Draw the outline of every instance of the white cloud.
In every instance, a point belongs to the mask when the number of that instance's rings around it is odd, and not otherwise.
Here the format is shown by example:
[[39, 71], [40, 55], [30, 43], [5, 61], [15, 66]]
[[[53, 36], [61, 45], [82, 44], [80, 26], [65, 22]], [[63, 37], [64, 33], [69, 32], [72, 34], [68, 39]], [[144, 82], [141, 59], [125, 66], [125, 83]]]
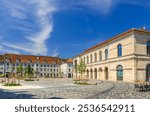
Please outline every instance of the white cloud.
[[96, 11], [96, 13], [106, 15], [112, 11], [112, 9], [117, 2], [118, 4], [118, 0], [56, 0], [57, 2], [57, 7], [60, 9], [65, 10], [63, 9], [68, 10], [72, 9], [77, 10], [81, 10], [90, 9], [92, 11]]
[[[20, 41], [11, 43], [7, 41], [3, 41], [2, 44], [3, 46], [11, 48], [19, 51], [19, 50], [27, 52], [36, 55], [38, 54], [43, 55], [47, 55], [48, 53], [48, 48], [46, 44], [46, 41], [51, 38], [51, 34], [53, 31], [53, 13], [59, 11], [61, 11], [65, 8], [69, 9], [75, 7], [73, 8], [80, 6], [90, 8], [90, 9], [98, 11], [104, 14], [107, 14], [111, 8], [113, 3], [112, 4], [112, 0], [85, 0], [36, 0], [19, 0], [21, 1], [13, 0], [4, 0], [6, 1], [0, 0], [1, 6], [6, 8], [8, 11], [9, 15], [17, 20], [17, 25], [11, 25], [10, 28], [15, 29], [24, 33], [27, 35], [23, 35]], [[54, 55], [54, 56], [58, 55], [59, 51], [54, 49], [50, 51], [50, 55]], [[27, 19], [32, 20], [36, 25], [37, 29], [35, 29], [34, 25], [30, 24], [30, 21], [24, 21]]]
[[0, 45], [0, 50], [1, 52], [0, 53], [10, 53], [19, 54], [19, 52], [17, 51], [6, 48]]
[[24, 11], [26, 10], [26, 9], [23, 3], [23, 0], [18, 2], [15, 0], [10, 0], [12, 1], [8, 0], [2, 0], [0, 1], [1, 5], [2, 6], [8, 9], [10, 14], [10, 16], [21, 19], [25, 19], [26, 17], [26, 15]]
[[111, 11], [114, 4], [115, 3], [117, 2], [113, 0], [87, 0], [85, 1], [81, 1], [80, 4], [89, 8], [93, 10], [97, 11], [98, 14], [98, 12], [104, 14], [105, 14], [105, 15]]
[[39, 54], [42, 55], [47, 55], [48, 53], [47, 47], [46, 44], [46, 40], [50, 39], [51, 33], [53, 30], [53, 20], [52, 15], [56, 10], [56, 8], [53, 0], [26, 0], [18, 1], [12, 0], [11, 2], [8, 0], [4, 1], [0, 1], [3, 5], [3, 7], [5, 7], [9, 9], [9, 12], [10, 16], [15, 18], [19, 21], [16, 22], [23, 22], [25, 18], [31, 20], [30, 17], [31, 15], [32, 17], [32, 21], [35, 23], [36, 23], [36, 27], [38, 27], [38, 29], [35, 29], [34, 25], [28, 23], [27, 21], [25, 25], [10, 26], [10, 28], [14, 28], [23, 31], [24, 33], [28, 32], [30, 34], [28, 34], [23, 37], [22, 37], [21, 41], [16, 44], [16, 42], [10, 44], [9, 42], [5, 41], [3, 42], [5, 46], [15, 49], [20, 50], [22, 50], [35, 55]]
[[32, 44], [28, 45], [21, 44], [17, 43], [16, 44], [8, 43], [2, 43], [2, 44], [5, 48], [9, 48], [7, 47], [12, 48], [18, 50], [22, 50], [28, 52], [33, 52], [35, 51], [31, 48], [25, 46], [32, 46]]
[[55, 49], [51, 52], [51, 56], [56, 57], [60, 56], [59, 55], [58, 49]]

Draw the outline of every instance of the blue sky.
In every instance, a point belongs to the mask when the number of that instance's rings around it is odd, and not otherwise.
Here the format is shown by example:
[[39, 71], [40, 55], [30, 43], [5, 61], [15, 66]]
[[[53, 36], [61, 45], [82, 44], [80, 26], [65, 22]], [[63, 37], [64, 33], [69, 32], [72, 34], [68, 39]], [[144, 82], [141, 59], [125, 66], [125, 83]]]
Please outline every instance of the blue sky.
[[61, 57], [66, 58], [72, 57], [82, 52], [88, 48], [92, 46], [108, 39], [122, 32], [132, 28], [140, 28], [145, 25], [147, 29], [150, 29], [150, 0], [0, 0], [0, 54], [7, 53], [27, 54], [40, 55], [57, 56]]

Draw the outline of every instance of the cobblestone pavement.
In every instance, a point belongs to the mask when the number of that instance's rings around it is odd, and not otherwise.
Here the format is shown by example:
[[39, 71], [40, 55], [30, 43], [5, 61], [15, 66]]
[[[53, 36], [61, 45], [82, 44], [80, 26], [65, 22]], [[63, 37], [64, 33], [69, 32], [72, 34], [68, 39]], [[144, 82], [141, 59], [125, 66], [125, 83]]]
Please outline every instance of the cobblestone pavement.
[[93, 99], [150, 99], [150, 91], [142, 92], [136, 91], [134, 88], [134, 84], [132, 83], [114, 82], [109, 82], [115, 85], [114, 88], [109, 91], [102, 93], [98, 93], [100, 94], [90, 97]]
[[[97, 85], [74, 85], [72, 79], [45, 79], [43, 80], [31, 82], [25, 82], [23, 81], [20, 83], [24, 86], [28, 86], [28, 85], [32, 88], [23, 89], [14, 89], [16, 88], [10, 90], [6, 89], [0, 89], [0, 99], [37, 99], [35, 98], [42, 99], [85, 99], [83, 98], [90, 99], [130, 99], [135, 98], [139, 99], [146, 98], [150, 98], [150, 92], [138, 92], [134, 90], [134, 87], [132, 83], [114, 82], [104, 81], [104, 82], [96, 80], [91, 80], [98, 83]], [[34, 86], [38, 86], [38, 88], [35, 88]], [[32, 86], [34, 87], [33, 89]]]

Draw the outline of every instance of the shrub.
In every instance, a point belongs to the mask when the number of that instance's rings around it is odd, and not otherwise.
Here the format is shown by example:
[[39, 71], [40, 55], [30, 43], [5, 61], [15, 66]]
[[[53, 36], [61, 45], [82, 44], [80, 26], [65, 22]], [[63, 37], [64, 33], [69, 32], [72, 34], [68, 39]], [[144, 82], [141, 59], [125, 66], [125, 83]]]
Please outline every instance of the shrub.
[[7, 83], [3, 86], [22, 86], [19, 84], [11, 83]]
[[25, 79], [25, 81], [34, 81], [34, 79]]

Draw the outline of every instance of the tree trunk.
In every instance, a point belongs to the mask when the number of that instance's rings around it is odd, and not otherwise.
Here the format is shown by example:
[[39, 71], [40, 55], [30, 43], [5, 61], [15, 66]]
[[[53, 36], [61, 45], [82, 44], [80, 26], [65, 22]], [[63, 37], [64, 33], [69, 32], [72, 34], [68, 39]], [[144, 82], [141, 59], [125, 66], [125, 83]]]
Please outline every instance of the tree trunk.
[[18, 77], [18, 84], [20, 84], [20, 77]]

